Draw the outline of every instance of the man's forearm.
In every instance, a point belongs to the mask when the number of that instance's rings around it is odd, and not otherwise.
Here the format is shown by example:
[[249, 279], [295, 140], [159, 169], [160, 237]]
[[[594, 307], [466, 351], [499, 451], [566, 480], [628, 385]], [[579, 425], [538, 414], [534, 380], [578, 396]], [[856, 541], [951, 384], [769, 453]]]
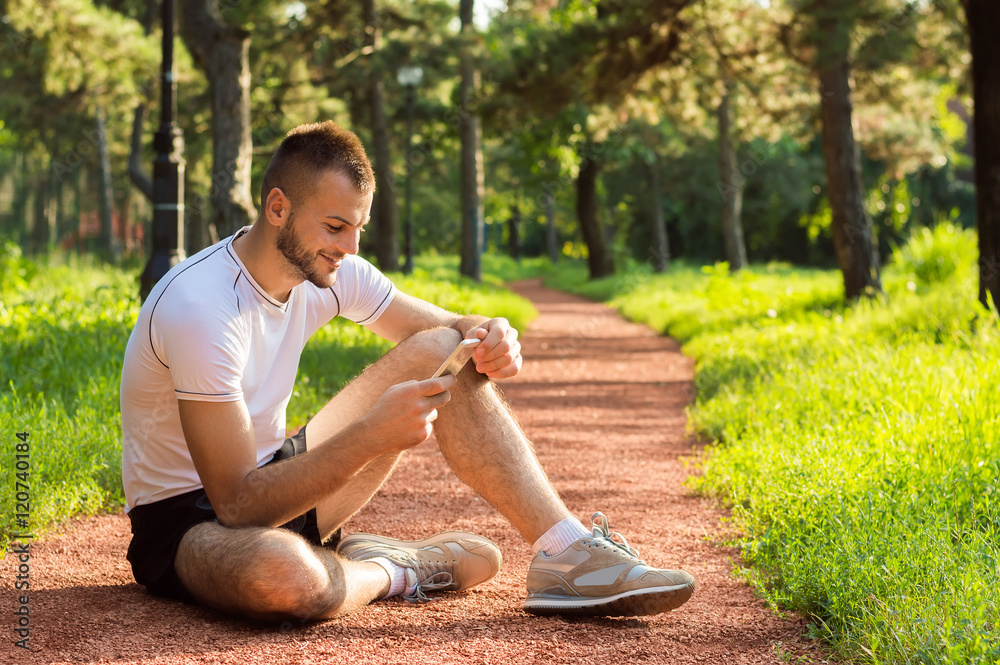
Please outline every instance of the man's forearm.
[[263, 526], [276, 528], [313, 508], [325, 497], [348, 481], [373, 458], [365, 443], [365, 428], [359, 421], [350, 425], [325, 444], [306, 453], [280, 462], [259, 467], [246, 475], [241, 489], [230, 502], [214, 507], [222, 524], [229, 527]]

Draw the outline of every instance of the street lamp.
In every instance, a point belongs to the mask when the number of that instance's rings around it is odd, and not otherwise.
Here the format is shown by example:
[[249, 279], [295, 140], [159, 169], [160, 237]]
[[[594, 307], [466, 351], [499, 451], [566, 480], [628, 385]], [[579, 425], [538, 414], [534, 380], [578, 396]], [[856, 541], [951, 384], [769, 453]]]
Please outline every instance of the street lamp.
[[157, 153], [153, 165], [153, 197], [152, 252], [140, 279], [140, 295], [144, 301], [153, 287], [171, 268], [185, 258], [183, 247], [183, 222], [184, 218], [183, 189], [184, 160], [182, 156], [183, 146], [183, 136], [175, 121], [176, 111], [176, 83], [173, 64], [173, 49], [175, 25], [174, 0], [161, 0], [162, 48], [161, 79], [161, 123], [154, 137], [154, 148]]
[[410, 274], [414, 266], [413, 228], [411, 211], [412, 195], [412, 161], [412, 144], [415, 89], [421, 82], [423, 74], [422, 68], [418, 66], [408, 66], [400, 69], [397, 74], [397, 80], [406, 90], [407, 116], [407, 144], [406, 173], [404, 239], [404, 247], [405, 259], [403, 270], [404, 274]]

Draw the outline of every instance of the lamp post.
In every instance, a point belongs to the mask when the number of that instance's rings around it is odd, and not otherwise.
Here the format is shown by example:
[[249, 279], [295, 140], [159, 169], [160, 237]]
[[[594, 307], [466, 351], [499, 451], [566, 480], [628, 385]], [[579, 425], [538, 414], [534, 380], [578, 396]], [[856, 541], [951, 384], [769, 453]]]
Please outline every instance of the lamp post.
[[407, 116], [407, 140], [406, 167], [404, 241], [404, 249], [405, 259], [403, 269], [404, 274], [410, 274], [414, 266], [413, 226], [411, 213], [412, 197], [412, 144], [415, 89], [421, 82], [423, 74], [422, 68], [418, 66], [408, 66], [400, 69], [397, 74], [397, 80], [406, 90]]
[[153, 287], [171, 268], [185, 258], [183, 247], [183, 224], [184, 218], [183, 187], [184, 161], [182, 156], [183, 146], [183, 135], [175, 121], [176, 111], [176, 83], [173, 64], [173, 51], [175, 24], [174, 0], [161, 0], [161, 23], [163, 32], [161, 74], [161, 123], [154, 137], [154, 148], [157, 153], [153, 164], [153, 197], [152, 252], [140, 279], [140, 295], [144, 301]]

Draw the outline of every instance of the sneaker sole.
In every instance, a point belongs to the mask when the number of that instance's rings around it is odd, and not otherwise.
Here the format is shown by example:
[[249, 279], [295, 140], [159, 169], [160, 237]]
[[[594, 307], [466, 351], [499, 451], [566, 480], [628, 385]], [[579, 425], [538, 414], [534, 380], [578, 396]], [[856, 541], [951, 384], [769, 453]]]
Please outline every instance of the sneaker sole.
[[539, 597], [526, 599], [523, 607], [525, 612], [537, 615], [568, 615], [602, 617], [637, 616], [649, 616], [677, 609], [691, 598], [695, 589], [694, 583], [689, 585], [639, 589], [611, 596], [595, 598], [551, 598]]

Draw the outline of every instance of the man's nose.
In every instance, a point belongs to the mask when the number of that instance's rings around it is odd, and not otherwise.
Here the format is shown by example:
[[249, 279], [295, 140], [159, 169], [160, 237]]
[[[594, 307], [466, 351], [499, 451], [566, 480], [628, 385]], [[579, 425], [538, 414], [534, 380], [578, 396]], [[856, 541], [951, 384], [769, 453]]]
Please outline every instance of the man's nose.
[[360, 230], [356, 230], [348, 233], [338, 240], [336, 246], [341, 253], [354, 255], [358, 253], [360, 240]]

